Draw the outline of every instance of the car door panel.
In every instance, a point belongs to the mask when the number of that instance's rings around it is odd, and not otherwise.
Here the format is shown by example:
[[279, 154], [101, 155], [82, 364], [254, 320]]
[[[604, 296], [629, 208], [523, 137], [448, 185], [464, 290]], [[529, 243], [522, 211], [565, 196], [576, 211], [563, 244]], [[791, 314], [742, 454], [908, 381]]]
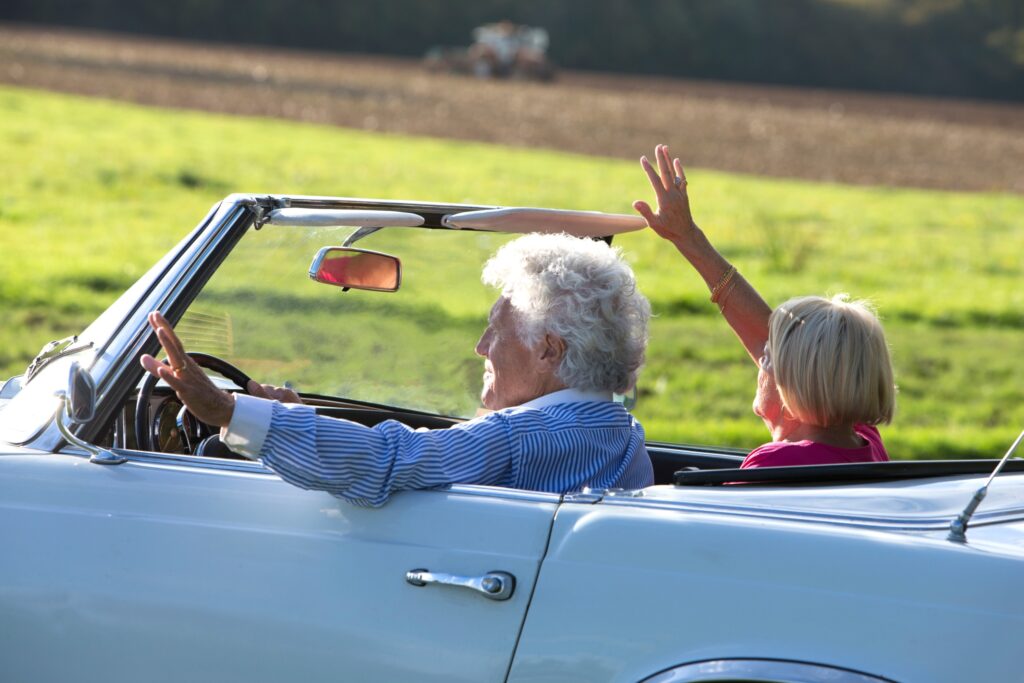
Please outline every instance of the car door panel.
[[[299, 490], [255, 466], [221, 469], [155, 457], [111, 467], [92, 464], [78, 456], [52, 455], [5, 457], [0, 473], [0, 539], [7, 558], [0, 568], [0, 609], [21, 626], [0, 644], [0, 677], [4, 680], [83, 680], [77, 661], [99, 662], [93, 680], [339, 680], [504, 681], [559, 497], [482, 488], [402, 493], [381, 509], [359, 509], [324, 493]], [[494, 569], [514, 574], [518, 587], [507, 601], [493, 601], [469, 589], [430, 585], [416, 588], [404, 579], [414, 568], [476, 577]], [[29, 651], [39, 657], [8, 656]]]

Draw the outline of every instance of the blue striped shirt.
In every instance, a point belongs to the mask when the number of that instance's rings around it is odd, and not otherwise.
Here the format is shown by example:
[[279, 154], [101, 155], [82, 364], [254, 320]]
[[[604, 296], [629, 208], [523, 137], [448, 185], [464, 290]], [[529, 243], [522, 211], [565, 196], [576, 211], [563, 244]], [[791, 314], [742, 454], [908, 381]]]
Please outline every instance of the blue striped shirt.
[[[505, 409], [444, 429], [416, 430], [391, 419], [371, 428], [348, 420], [318, 416], [310, 406], [270, 402], [270, 420], [253, 439], [233, 435], [235, 419], [225, 432], [225, 443], [249, 457], [258, 457], [285, 480], [301, 488], [323, 490], [360, 506], [382, 506], [393, 492], [411, 489], [428, 489], [456, 483], [490, 485], [557, 493], [577, 491], [583, 488], [639, 488], [653, 484], [653, 471], [640, 424], [619, 404], [609, 401], [547, 403], [538, 408], [527, 405]], [[238, 395], [236, 410], [262, 400]]]

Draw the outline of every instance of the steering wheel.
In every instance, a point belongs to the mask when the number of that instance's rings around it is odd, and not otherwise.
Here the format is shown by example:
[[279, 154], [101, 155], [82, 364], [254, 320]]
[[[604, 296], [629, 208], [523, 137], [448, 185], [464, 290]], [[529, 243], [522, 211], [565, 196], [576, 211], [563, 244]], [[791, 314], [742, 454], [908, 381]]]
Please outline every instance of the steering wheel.
[[[159, 378], [148, 373], [139, 389], [134, 418], [134, 427], [136, 442], [140, 450], [152, 451], [154, 446], [151, 438], [149, 406], [152, 395]], [[216, 372], [246, 391], [251, 378], [244, 372], [235, 366], [220, 358], [212, 355], [196, 352], [186, 352], [190, 357], [200, 366]], [[197, 424], [199, 420], [183, 409], [185, 419], [190, 419]]]

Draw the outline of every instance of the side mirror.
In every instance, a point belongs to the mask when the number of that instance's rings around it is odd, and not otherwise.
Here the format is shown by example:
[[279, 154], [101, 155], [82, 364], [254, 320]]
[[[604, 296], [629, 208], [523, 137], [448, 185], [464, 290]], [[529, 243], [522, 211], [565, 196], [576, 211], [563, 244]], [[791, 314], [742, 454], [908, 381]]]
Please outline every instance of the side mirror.
[[96, 390], [95, 383], [90, 373], [83, 369], [76, 360], [70, 367], [67, 388], [58, 391], [56, 395], [61, 404], [55, 419], [59, 431], [67, 442], [84, 450], [90, 455], [90, 462], [106, 465], [114, 465], [126, 462], [126, 458], [115, 454], [109, 450], [85, 442], [72, 433], [64, 423], [61, 415], [62, 411], [73, 424], [82, 424], [88, 422], [95, 416], [96, 398]]
[[66, 414], [72, 423], [81, 424], [89, 422], [95, 415], [96, 392], [95, 383], [90, 373], [80, 367], [77, 361], [70, 367], [68, 383], [68, 392], [65, 406]]
[[310, 267], [309, 274], [310, 278], [318, 282], [347, 289], [351, 288], [375, 291], [393, 292], [398, 290], [401, 282], [401, 261], [396, 257], [378, 252], [346, 247], [326, 247], [318, 251]]

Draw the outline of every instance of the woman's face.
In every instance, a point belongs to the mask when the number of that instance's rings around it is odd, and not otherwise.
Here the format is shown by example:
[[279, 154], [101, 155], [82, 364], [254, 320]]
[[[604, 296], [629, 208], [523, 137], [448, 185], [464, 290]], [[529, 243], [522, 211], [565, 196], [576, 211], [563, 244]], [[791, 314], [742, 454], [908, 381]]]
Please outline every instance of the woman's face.
[[783, 416], [784, 412], [782, 403], [772, 370], [771, 359], [769, 353], [769, 345], [766, 343], [763, 353], [758, 363], [759, 366], [756, 391], [752, 407], [755, 414], [762, 418], [769, 430], [773, 431], [782, 425], [784, 420]]

